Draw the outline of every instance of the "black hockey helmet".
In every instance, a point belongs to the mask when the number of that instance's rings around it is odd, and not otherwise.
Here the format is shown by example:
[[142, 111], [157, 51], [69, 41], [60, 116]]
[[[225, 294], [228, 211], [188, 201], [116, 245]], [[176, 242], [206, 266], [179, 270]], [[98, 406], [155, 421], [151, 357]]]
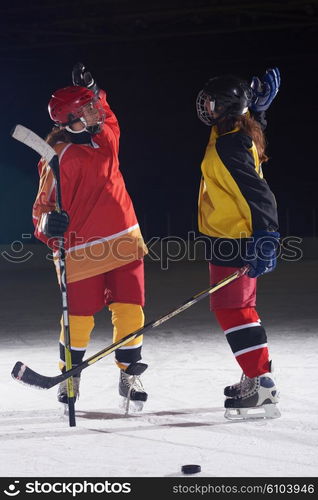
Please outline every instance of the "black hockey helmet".
[[[230, 75], [224, 75], [209, 79], [205, 84], [203, 88], [199, 93], [196, 100], [196, 106], [199, 119], [209, 126], [216, 124], [219, 119], [225, 116], [234, 117], [244, 114], [248, 110], [253, 94], [252, 88], [246, 81], [236, 76]], [[219, 114], [218, 118], [213, 118], [210, 113], [214, 111]]]

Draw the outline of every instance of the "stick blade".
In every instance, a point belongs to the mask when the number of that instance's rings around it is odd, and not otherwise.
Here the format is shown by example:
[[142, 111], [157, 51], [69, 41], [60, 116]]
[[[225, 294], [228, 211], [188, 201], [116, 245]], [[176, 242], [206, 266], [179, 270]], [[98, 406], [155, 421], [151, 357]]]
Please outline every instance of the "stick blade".
[[43, 158], [49, 163], [56, 154], [55, 150], [46, 142], [40, 137], [32, 131], [24, 126], [19, 124], [17, 124], [11, 132], [11, 136], [15, 139], [23, 143], [34, 150]]
[[49, 389], [57, 384], [62, 381], [64, 376], [60, 375], [53, 377], [49, 377], [39, 374], [31, 369], [26, 365], [18, 360], [13, 368], [11, 374], [12, 378], [22, 383], [41, 389]]

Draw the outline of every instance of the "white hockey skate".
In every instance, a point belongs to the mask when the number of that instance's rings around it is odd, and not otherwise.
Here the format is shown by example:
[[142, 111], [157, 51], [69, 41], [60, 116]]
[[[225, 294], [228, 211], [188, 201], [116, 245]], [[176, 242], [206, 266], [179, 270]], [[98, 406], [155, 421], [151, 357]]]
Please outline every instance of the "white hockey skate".
[[224, 393], [227, 397], [224, 404], [225, 408], [225, 418], [232, 420], [246, 420], [264, 418], [268, 419], [279, 418], [281, 414], [277, 406], [279, 400], [279, 396], [272, 373], [269, 372], [254, 378], [249, 378], [243, 374], [239, 383], [232, 386], [228, 386], [224, 389]]
[[140, 375], [145, 371], [148, 365], [143, 363], [131, 363], [126, 370], [120, 370], [119, 387], [119, 394], [122, 400], [120, 406], [125, 409], [125, 414], [128, 415], [129, 411], [133, 412], [140, 412], [143, 410], [144, 402], [147, 400], [148, 396], [144, 389], [140, 379]]

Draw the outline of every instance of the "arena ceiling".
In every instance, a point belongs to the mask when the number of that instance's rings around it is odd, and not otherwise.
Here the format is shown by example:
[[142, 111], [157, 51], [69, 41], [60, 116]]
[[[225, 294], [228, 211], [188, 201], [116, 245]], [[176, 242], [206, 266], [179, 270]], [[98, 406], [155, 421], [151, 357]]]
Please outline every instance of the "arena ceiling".
[[0, 54], [4, 55], [9, 50], [11, 55], [16, 51], [65, 47], [69, 45], [90, 45], [97, 47], [106, 42], [118, 43], [162, 39], [173, 39], [185, 37], [225, 35], [229, 33], [278, 32], [313, 33], [317, 31], [318, 19], [318, 0], [253, 1], [249, 0], [238, 1], [234, 0], [174, 0], [164, 1], [152, 0], [74, 0], [20, 1], [2, 3], [0, 10]]

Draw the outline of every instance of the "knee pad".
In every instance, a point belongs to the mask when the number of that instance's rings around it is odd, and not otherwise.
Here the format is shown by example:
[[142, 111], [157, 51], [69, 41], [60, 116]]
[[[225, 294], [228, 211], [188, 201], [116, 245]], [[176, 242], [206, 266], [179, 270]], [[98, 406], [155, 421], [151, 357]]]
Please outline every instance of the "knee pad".
[[[114, 328], [113, 333], [113, 340], [114, 342], [119, 340], [125, 336], [143, 327], [144, 325], [144, 314], [141, 305], [124, 303], [115, 302], [109, 305], [109, 309], [112, 314], [112, 323]], [[142, 343], [142, 335], [132, 340], [125, 346], [136, 346]]]
[[[89, 342], [91, 333], [94, 327], [94, 316], [81, 316], [69, 315], [69, 323], [71, 343], [72, 348], [86, 349]], [[64, 344], [64, 335], [63, 316], [61, 322], [60, 342]]]
[[254, 307], [245, 307], [247, 308], [229, 309], [219, 309], [214, 311], [217, 320], [219, 324], [223, 331], [243, 325], [260, 326], [260, 319], [258, 313]]

